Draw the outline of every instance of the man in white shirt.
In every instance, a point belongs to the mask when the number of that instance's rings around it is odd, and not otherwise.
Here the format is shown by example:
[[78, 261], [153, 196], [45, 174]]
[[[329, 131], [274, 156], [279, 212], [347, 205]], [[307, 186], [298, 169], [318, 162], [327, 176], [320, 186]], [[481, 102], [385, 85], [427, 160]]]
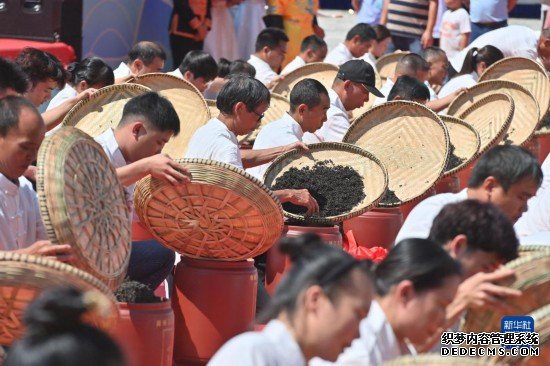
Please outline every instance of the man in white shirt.
[[322, 62], [325, 58], [327, 54], [327, 45], [325, 41], [321, 38], [316, 35], [311, 35], [303, 39], [300, 49], [300, 54], [296, 56], [294, 60], [287, 64], [286, 67], [282, 70], [281, 75], [285, 75], [309, 63], [318, 62]]
[[256, 42], [255, 53], [251, 55], [247, 62], [255, 68], [256, 72], [256, 78], [264, 84], [268, 89], [272, 89], [282, 78], [277, 73], [281, 66], [286, 54], [287, 44], [289, 39], [282, 29], [274, 28], [266, 28], [259, 33]]
[[179, 67], [173, 71], [167, 73], [167, 74], [179, 77], [191, 83], [202, 93], [207, 89], [208, 85], [218, 75], [218, 65], [212, 56], [205, 52], [200, 50], [194, 50], [187, 53]]
[[326, 63], [330, 63], [339, 66], [352, 59], [362, 57], [370, 48], [373, 42], [376, 38], [376, 34], [374, 30], [370, 25], [363, 23], [359, 23], [350, 29], [347, 34], [344, 42], [341, 43], [329, 52], [324, 61]]
[[[265, 149], [287, 145], [301, 141], [303, 136], [304, 132], [314, 132], [320, 128], [327, 118], [327, 110], [329, 109], [330, 103], [327, 90], [319, 81], [312, 79], [306, 78], [297, 83], [293, 88], [290, 94], [290, 111], [284, 114], [282, 118], [276, 121], [270, 123], [261, 129], [254, 143], [253, 150]], [[265, 172], [270, 164], [268, 163], [246, 170], [251, 174], [262, 181]]]
[[111, 162], [115, 166], [118, 178], [125, 188], [126, 196], [132, 223], [132, 237], [133, 241], [128, 272], [128, 278], [147, 284], [153, 290], [166, 278], [173, 268], [175, 257], [174, 252], [155, 241], [151, 237], [143, 227], [133, 209], [133, 194], [135, 182], [148, 175], [165, 180], [172, 184], [179, 184], [189, 182], [189, 173], [187, 169], [161, 153], [166, 142], [180, 131], [180, 121], [171, 103], [154, 92], [149, 92], [131, 99], [124, 107], [121, 120], [114, 130], [109, 129], [95, 139], [101, 145]]
[[484, 202], [491, 202], [501, 209], [514, 223], [528, 210], [527, 201], [536, 194], [538, 188], [542, 182], [543, 174], [537, 160], [528, 152], [520, 147], [508, 145], [495, 147], [481, 157], [474, 168], [468, 183], [468, 187], [458, 193], [449, 193], [439, 194], [428, 198], [418, 204], [409, 214], [397, 236], [396, 242], [409, 238], [427, 238], [434, 218], [446, 204], [459, 202], [468, 199], [474, 199]]
[[330, 107], [327, 113], [327, 120], [322, 127], [313, 133], [305, 133], [303, 139], [305, 143], [326, 142], [341, 142], [343, 138], [350, 126], [350, 121], [347, 111], [360, 107], [369, 100], [369, 92], [379, 97], [384, 95], [375, 87], [375, 72], [371, 65], [363, 60], [352, 60], [345, 63], [341, 66], [337, 75], [329, 92], [330, 103]]
[[71, 245], [53, 245], [48, 239], [44, 225], [41, 218], [37, 196], [28, 180], [22, 176], [32, 162], [36, 160], [38, 150], [44, 138], [46, 130], [43, 119], [32, 103], [20, 96], [6, 96], [0, 100], [0, 153], [0, 250], [9, 251], [14, 251], [25, 254], [39, 255], [56, 258], [65, 261], [72, 261]]
[[127, 62], [121, 62], [118, 68], [114, 70], [115, 83], [121, 83], [127, 81], [130, 77], [157, 72], [162, 72], [166, 58], [166, 54], [160, 45], [154, 42], [146, 41], [141, 41], [132, 47], [127, 56]]

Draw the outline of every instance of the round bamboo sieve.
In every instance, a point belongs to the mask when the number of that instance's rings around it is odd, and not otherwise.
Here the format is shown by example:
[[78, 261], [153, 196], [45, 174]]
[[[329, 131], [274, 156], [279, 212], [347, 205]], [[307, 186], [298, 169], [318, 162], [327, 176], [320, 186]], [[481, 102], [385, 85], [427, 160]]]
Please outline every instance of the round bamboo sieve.
[[376, 61], [376, 69], [381, 78], [383, 83], [388, 77], [392, 77], [394, 75], [396, 66], [400, 59], [404, 56], [410, 52], [395, 51], [396, 52], [382, 56]]
[[464, 159], [461, 164], [444, 172], [443, 177], [454, 175], [463, 169], [475, 158], [480, 146], [480, 139], [479, 134], [473, 127], [463, 120], [451, 116], [443, 115], [438, 115], [440, 117], [447, 127], [449, 134], [450, 142], [455, 148], [454, 152], [457, 157]]
[[273, 93], [283, 96], [288, 98], [292, 89], [296, 83], [306, 78], [311, 78], [317, 80], [323, 84], [327, 90], [331, 88], [338, 71], [338, 66], [326, 63], [311, 63], [304, 65], [284, 76], [284, 79], [279, 82], [273, 89]]

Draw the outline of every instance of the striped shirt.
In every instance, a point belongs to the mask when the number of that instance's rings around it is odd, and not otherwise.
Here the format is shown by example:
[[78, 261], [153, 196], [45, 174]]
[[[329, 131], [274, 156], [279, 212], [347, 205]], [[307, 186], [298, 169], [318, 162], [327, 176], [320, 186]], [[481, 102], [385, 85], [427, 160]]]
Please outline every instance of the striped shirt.
[[430, 0], [390, 0], [388, 8], [387, 24], [386, 25], [393, 36], [398, 36], [414, 38], [420, 38], [425, 30], [427, 25]]

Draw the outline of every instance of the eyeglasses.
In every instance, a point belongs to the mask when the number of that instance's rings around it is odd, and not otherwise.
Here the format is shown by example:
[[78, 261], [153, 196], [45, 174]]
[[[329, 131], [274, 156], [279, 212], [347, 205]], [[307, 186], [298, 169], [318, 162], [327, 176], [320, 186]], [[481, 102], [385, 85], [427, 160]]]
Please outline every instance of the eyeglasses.
[[253, 110], [250, 112], [252, 112], [258, 116], [257, 122], [258, 120], [258, 122], [265, 117], [265, 113], [262, 113], [260, 114]]

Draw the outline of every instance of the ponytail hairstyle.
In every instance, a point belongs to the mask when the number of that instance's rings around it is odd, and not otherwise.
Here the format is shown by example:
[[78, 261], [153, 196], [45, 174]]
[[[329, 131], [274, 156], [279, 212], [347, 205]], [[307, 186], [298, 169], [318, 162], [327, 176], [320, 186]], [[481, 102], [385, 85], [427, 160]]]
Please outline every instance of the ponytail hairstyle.
[[279, 243], [279, 250], [283, 253], [288, 255], [293, 263], [291, 270], [282, 279], [268, 307], [259, 317], [259, 322], [266, 322], [275, 318], [284, 311], [291, 317], [296, 309], [297, 301], [304, 290], [312, 286], [317, 285], [323, 288], [325, 294], [333, 302], [338, 301], [339, 295], [345, 291], [354, 291], [354, 285], [351, 275], [354, 269], [359, 269], [372, 279], [370, 262], [356, 260], [340, 248], [326, 244], [316, 234], [305, 234], [296, 238], [283, 238]]
[[395, 245], [390, 251], [384, 260], [377, 265], [375, 271], [375, 288], [378, 296], [385, 296], [390, 292], [392, 287], [405, 280], [411, 281], [416, 292], [421, 292], [437, 288], [443, 285], [444, 280], [448, 277], [461, 274], [461, 268], [459, 263], [451, 257], [443, 248], [429, 240], [425, 239], [405, 239]]
[[121, 351], [116, 343], [110, 337], [100, 330], [82, 322], [82, 316], [90, 310], [84, 299], [83, 293], [73, 288], [65, 287], [47, 290], [27, 308], [24, 317], [24, 322], [26, 326], [26, 333], [24, 337], [13, 345], [3, 366], [98, 366], [123, 366], [125, 362]]
[[477, 70], [477, 67], [480, 62], [484, 62], [487, 67], [504, 58], [502, 51], [495, 47], [490, 45], [488, 45], [479, 49], [475, 47], [471, 48], [466, 54], [462, 68], [459, 74], [469, 74]]
[[69, 74], [67, 82], [72, 86], [75, 86], [85, 80], [89, 87], [113, 85], [115, 80], [114, 76], [113, 69], [100, 58], [96, 57], [90, 57], [82, 60], [82, 61], [73, 63], [68, 66], [67, 71]]

